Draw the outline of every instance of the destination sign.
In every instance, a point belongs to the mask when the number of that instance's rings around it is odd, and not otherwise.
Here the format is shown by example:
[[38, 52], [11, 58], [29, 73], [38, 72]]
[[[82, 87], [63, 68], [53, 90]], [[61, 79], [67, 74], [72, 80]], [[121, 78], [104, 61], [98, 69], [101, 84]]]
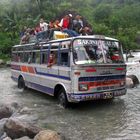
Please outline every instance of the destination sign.
[[114, 41], [106, 40], [97, 40], [83, 39], [78, 39], [74, 41], [74, 46], [79, 46], [88, 45], [99, 46], [103, 45], [102, 46], [114, 47], [118, 47], [119, 46], [118, 42]]
[[97, 40], [88, 40], [82, 39], [78, 39], [74, 41], [74, 45], [79, 45], [77, 46], [86, 45], [98, 45], [99, 43], [99, 41]]

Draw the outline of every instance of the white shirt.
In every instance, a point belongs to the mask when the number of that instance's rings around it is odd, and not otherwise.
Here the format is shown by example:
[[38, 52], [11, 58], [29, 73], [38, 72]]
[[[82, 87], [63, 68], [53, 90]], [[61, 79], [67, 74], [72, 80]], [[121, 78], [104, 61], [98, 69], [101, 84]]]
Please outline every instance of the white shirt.
[[40, 27], [42, 31], [47, 31], [48, 29], [48, 24], [45, 22], [41, 23], [40, 22]]
[[63, 25], [63, 19], [61, 19], [60, 23], [58, 24], [61, 28]]

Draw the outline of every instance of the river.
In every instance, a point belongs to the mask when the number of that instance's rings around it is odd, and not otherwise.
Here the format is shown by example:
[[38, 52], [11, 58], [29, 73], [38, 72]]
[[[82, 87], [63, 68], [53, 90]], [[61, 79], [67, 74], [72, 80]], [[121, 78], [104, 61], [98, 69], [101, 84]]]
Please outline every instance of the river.
[[[68, 109], [64, 109], [60, 107], [55, 99], [42, 93], [29, 89], [25, 91], [22, 91], [17, 88], [17, 84], [11, 80], [10, 75], [11, 77], [10, 68], [0, 68], [0, 103], [8, 103], [17, 102], [22, 105], [31, 109], [32, 115], [37, 116], [38, 119], [36, 121], [37, 125], [63, 133], [65, 136], [71, 140], [139, 140], [140, 138], [140, 95], [139, 90], [140, 92], [140, 87], [132, 89], [127, 89], [127, 94], [121, 97], [116, 98], [111, 102], [103, 101], [89, 102], [78, 104]], [[129, 68], [128, 72], [133, 71], [134, 73], [138, 73], [138, 66], [140, 69], [140, 63], [137, 67], [133, 68]]]

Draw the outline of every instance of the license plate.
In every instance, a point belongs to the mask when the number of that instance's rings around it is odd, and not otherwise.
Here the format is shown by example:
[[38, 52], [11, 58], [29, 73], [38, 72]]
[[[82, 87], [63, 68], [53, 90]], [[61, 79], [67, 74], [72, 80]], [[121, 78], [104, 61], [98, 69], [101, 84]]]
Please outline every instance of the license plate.
[[113, 94], [111, 92], [107, 92], [103, 94], [103, 99], [108, 99], [113, 98]]

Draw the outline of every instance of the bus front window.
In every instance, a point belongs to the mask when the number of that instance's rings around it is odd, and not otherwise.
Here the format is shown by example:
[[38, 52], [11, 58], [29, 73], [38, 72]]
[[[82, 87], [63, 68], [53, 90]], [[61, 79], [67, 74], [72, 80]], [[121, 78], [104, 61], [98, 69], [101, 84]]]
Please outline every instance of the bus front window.
[[123, 63], [123, 59], [121, 49], [118, 42], [107, 40], [101, 40], [83, 39], [75, 39], [73, 43], [73, 50], [74, 62], [77, 64], [83, 64], [100, 63]]
[[85, 64], [92, 63], [96, 63], [97, 57], [97, 45], [95, 44], [83, 44], [82, 45], [81, 40], [75, 40], [74, 43], [74, 53], [73, 51], [74, 56], [74, 60], [76, 64]]
[[106, 48], [107, 52], [105, 54], [107, 64], [108, 63], [123, 63], [124, 62], [122, 53], [121, 48], [119, 44], [119, 42], [113, 41], [104, 41], [104, 48]]

